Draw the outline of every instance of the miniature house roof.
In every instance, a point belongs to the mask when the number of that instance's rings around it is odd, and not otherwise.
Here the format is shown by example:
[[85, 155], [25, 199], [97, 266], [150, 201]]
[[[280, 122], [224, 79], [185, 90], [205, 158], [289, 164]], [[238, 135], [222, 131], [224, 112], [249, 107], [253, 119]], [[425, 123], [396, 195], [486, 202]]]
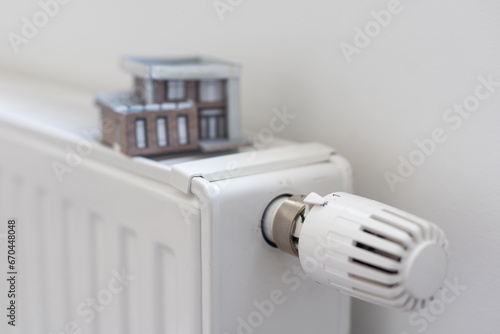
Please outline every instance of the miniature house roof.
[[239, 78], [241, 69], [240, 65], [216, 59], [204, 57], [166, 58], [156, 58], [142, 57], [126, 56], [122, 58], [121, 64], [124, 69], [135, 76], [146, 79], [161, 80], [184, 79], [205, 79], [228, 78]]

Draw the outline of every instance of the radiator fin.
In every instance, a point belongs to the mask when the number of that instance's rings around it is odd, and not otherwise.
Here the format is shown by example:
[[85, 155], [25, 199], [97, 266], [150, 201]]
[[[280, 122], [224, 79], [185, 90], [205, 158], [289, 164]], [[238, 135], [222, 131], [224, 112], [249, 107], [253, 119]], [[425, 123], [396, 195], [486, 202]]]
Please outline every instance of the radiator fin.
[[156, 285], [158, 289], [158, 296], [157, 321], [159, 325], [157, 333], [177, 333], [177, 317], [176, 313], [177, 309], [176, 300], [177, 302], [176, 289], [176, 267], [175, 256], [173, 250], [163, 245], [157, 245], [157, 267], [159, 272], [157, 276], [159, 280]]
[[122, 259], [123, 269], [135, 277], [128, 287], [123, 292], [122, 314], [123, 328], [122, 334], [130, 334], [141, 333], [142, 326], [140, 317], [141, 313], [141, 286], [136, 282], [138, 281], [137, 277], [139, 274], [139, 261], [138, 257], [139, 251], [137, 234], [128, 228], [122, 227], [120, 233], [120, 244]]
[[[41, 211], [38, 216], [41, 232], [38, 236], [42, 241], [43, 249], [39, 249], [44, 254], [43, 265], [44, 289], [45, 298], [43, 299], [46, 304], [44, 308], [46, 309], [48, 314], [47, 319], [48, 333], [59, 333], [64, 330], [65, 325], [69, 319], [67, 292], [67, 282], [65, 278], [67, 271], [66, 265], [67, 249], [65, 249], [66, 231], [66, 226], [64, 219], [66, 214], [63, 201], [56, 197], [52, 191], [46, 188], [40, 188], [39, 192], [40, 196], [40, 207]], [[51, 308], [46, 306], [50, 304]]]
[[95, 233], [96, 257], [93, 262], [97, 265], [97, 290], [94, 295], [97, 300], [98, 308], [97, 315], [97, 319], [99, 331], [97, 333], [101, 334], [112, 333], [122, 333], [122, 327], [123, 323], [120, 317], [120, 304], [122, 304], [122, 294], [125, 289], [120, 281], [117, 282], [116, 274], [122, 271], [122, 263], [120, 253], [120, 235], [118, 227], [114, 224], [108, 221], [104, 221], [98, 214], [91, 214], [96, 226]]

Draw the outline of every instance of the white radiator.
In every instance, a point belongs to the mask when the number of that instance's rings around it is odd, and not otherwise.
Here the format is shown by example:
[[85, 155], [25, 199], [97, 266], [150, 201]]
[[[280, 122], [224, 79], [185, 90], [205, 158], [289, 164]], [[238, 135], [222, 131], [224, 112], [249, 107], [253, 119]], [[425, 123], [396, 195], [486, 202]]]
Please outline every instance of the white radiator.
[[7, 273], [7, 220], [13, 217], [17, 220], [15, 326], [8, 325], [7, 313], [9, 284], [5, 278], [0, 284], [1, 333], [54, 334], [58, 333], [127, 334], [200, 334], [271, 333], [275, 334], [316, 333], [345, 334], [349, 331], [350, 302], [347, 296], [303, 278], [298, 260], [267, 245], [262, 236], [259, 224], [267, 204], [278, 195], [315, 192], [350, 191], [351, 179], [349, 164], [329, 148], [319, 144], [298, 145], [281, 143], [271, 148], [209, 159], [197, 157], [159, 161], [141, 158], [129, 158], [82, 136], [82, 128], [97, 129], [96, 118], [90, 118], [90, 125], [76, 124], [78, 110], [91, 111], [91, 94], [79, 94], [63, 89], [50, 89], [20, 80], [8, 85], [49, 97], [28, 105], [21, 101], [22, 95], [6, 93], [0, 105], [0, 224], [1, 271]]

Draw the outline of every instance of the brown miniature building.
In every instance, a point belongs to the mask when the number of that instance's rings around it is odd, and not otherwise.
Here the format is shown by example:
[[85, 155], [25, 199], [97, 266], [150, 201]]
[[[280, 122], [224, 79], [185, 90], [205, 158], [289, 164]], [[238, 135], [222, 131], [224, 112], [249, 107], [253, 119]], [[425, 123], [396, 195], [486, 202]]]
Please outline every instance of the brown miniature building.
[[134, 89], [129, 92], [105, 93], [97, 95], [96, 102], [101, 110], [103, 122], [113, 122], [115, 131], [103, 134], [103, 142], [128, 155], [150, 155], [199, 150], [205, 152], [209, 152], [234, 149], [242, 145], [240, 125], [239, 82], [240, 66], [231, 63], [199, 57], [191, 58], [149, 58], [125, 57], [122, 61], [122, 67], [134, 76]]

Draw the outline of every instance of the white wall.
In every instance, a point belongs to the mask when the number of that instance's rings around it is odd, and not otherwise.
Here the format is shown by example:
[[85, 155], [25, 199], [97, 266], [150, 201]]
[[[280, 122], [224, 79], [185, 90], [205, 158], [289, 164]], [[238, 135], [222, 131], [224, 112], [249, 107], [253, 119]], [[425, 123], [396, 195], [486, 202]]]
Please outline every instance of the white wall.
[[[500, 87], [488, 98], [455, 130], [443, 118], [445, 111], [474, 93], [479, 77], [491, 75], [500, 82], [500, 2], [492, 0], [455, 1], [401, 0], [400, 12], [393, 16], [390, 24], [348, 63], [339, 48], [341, 42], [353, 43], [355, 26], [362, 27], [371, 20], [370, 11], [387, 8], [388, 0], [369, 1], [231, 0], [237, 6], [220, 20], [211, 0], [123, 1], [93, 1], [73, 0], [60, 8], [58, 13], [26, 44], [20, 45], [18, 54], [14, 53], [7, 38], [8, 32], [21, 33], [22, 17], [30, 17], [41, 9], [36, 0], [26, 0], [21, 3], [3, 1], [0, 16], [0, 66], [49, 77], [94, 91], [120, 88], [130, 86], [130, 79], [118, 69], [117, 60], [121, 54], [169, 55], [206, 54], [229, 59], [244, 64], [243, 91], [243, 127], [257, 131], [267, 125], [274, 107], [298, 115], [280, 135], [292, 139], [323, 142], [334, 146], [351, 161], [354, 167], [356, 192], [402, 208], [436, 222], [444, 229], [450, 239], [452, 259], [449, 276], [468, 288], [442, 310], [437, 303], [434, 310], [443, 313], [430, 320], [357, 302], [354, 306], [353, 332], [375, 334], [424, 333], [497, 333], [500, 326], [500, 128]], [[413, 174], [391, 191], [384, 177], [384, 171], [397, 172], [399, 156], [408, 157], [417, 147], [414, 141], [429, 138], [434, 128], [442, 128], [446, 138]]]

